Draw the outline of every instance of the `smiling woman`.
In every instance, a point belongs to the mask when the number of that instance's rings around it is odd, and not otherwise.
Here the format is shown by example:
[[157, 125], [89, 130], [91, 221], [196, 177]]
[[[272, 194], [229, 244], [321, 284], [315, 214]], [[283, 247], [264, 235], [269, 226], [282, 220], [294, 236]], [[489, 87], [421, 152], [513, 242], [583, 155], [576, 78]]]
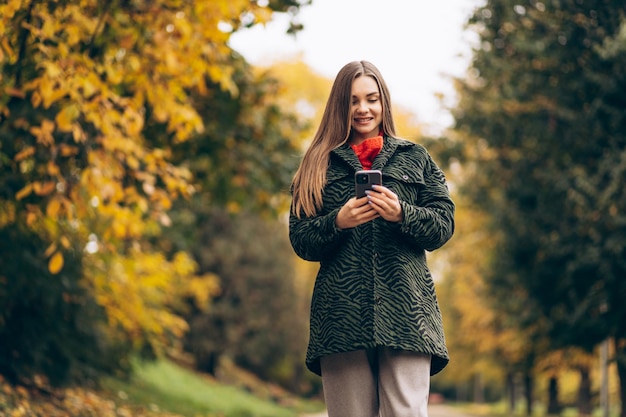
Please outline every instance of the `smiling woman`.
[[[437, 249], [449, 240], [454, 230], [454, 207], [443, 174], [422, 146], [397, 137], [391, 110], [389, 90], [379, 70], [368, 61], [354, 61], [345, 65], [336, 76], [318, 129], [293, 180], [293, 199], [289, 225], [290, 240], [295, 252], [303, 259], [321, 263], [312, 296], [309, 343], [306, 358], [307, 369], [321, 376], [329, 417], [357, 417], [382, 415], [426, 417], [431, 375], [443, 369], [448, 361], [441, 316], [436, 298], [432, 276], [426, 264], [425, 252]], [[354, 180], [365, 166], [383, 175], [382, 185], [373, 185], [362, 198], [354, 195]]]

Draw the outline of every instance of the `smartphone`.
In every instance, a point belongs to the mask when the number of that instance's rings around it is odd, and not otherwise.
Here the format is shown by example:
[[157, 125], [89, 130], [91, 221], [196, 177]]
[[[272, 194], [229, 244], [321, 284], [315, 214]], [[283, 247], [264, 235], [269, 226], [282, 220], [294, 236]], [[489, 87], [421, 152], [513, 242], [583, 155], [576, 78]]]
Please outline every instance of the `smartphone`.
[[355, 173], [355, 187], [356, 197], [359, 198], [366, 196], [365, 191], [371, 189], [374, 184], [378, 185], [382, 185], [382, 172], [379, 170], [360, 170]]

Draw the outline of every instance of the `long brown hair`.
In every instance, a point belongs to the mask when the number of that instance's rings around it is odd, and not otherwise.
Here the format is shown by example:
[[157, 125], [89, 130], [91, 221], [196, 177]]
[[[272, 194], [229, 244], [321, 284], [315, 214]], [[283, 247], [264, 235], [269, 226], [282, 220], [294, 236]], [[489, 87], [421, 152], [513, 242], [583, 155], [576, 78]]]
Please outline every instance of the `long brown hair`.
[[292, 182], [292, 191], [293, 195], [292, 212], [299, 217], [303, 214], [308, 217], [315, 215], [322, 208], [322, 194], [326, 181], [326, 173], [329, 163], [330, 152], [348, 141], [351, 134], [351, 122], [352, 116], [350, 111], [352, 84], [355, 79], [362, 76], [370, 76], [376, 81], [381, 95], [383, 114], [381, 128], [384, 134], [390, 136], [395, 136], [395, 127], [392, 116], [390, 95], [386, 84], [380, 72], [372, 63], [365, 61], [355, 61], [347, 64], [340, 70], [335, 79], [318, 129], [309, 147], [305, 153]]

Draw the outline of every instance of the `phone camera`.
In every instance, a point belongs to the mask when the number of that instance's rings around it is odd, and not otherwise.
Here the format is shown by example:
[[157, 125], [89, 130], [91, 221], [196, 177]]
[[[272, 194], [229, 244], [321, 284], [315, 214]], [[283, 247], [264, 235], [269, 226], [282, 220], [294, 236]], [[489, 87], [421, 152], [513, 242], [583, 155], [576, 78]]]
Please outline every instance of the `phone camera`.
[[368, 175], [366, 174], [360, 174], [358, 175], [356, 180], [358, 184], [367, 184], [368, 182]]

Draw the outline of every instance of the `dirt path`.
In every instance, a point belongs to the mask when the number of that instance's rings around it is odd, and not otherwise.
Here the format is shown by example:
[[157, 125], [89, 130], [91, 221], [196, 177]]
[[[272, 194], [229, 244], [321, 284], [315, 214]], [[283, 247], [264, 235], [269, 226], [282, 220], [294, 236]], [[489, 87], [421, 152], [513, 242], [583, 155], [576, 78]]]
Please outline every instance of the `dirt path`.
[[452, 407], [448, 406], [444, 404], [439, 404], [435, 405], [429, 405], [429, 417], [473, 417], [470, 415], [462, 412]]
[[[444, 404], [438, 404], [434, 405], [429, 405], [429, 417], [472, 417], [471, 415], [463, 413], [459, 411], [452, 407], [448, 406]], [[324, 411], [323, 413], [313, 414], [302, 416], [303, 417], [328, 417]]]

